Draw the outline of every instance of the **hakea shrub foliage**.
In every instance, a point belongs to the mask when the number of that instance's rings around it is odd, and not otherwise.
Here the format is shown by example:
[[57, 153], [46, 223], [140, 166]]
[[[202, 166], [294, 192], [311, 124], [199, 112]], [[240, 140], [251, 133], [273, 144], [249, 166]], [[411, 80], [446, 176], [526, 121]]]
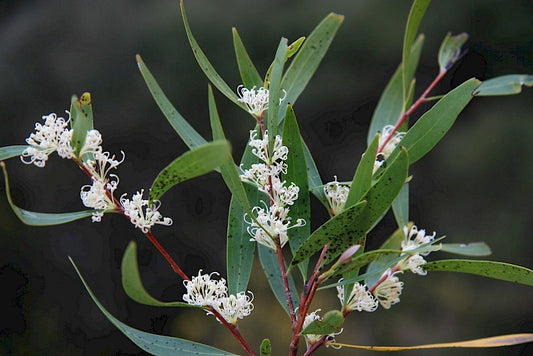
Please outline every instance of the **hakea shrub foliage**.
[[[256, 69], [237, 32], [233, 31], [234, 47], [242, 83], [233, 91], [217, 73], [194, 38], [181, 1], [182, 18], [193, 53], [206, 76], [217, 89], [252, 118], [248, 143], [240, 164], [233, 161], [210, 85], [208, 91], [210, 121], [214, 142], [208, 142], [176, 111], [141, 58], [137, 56], [139, 70], [163, 113], [190, 150], [174, 160], [157, 175], [150, 189], [140, 189], [132, 194], [122, 193], [117, 199], [119, 180], [116, 170], [125, 159], [125, 153], [112, 154], [102, 148], [102, 134], [93, 127], [92, 101], [89, 93], [73, 97], [67, 119], [52, 113], [42, 117], [24, 145], [0, 147], [0, 160], [19, 156], [23, 163], [43, 168], [54, 151], [62, 158], [71, 160], [88, 175], [89, 182], [81, 183], [80, 197], [86, 211], [56, 214], [30, 212], [15, 205], [11, 198], [6, 166], [2, 161], [8, 199], [16, 215], [25, 223], [32, 225], [55, 225], [90, 216], [96, 224], [108, 213], [117, 213], [125, 217], [152, 243], [182, 280], [185, 291], [180, 301], [160, 302], [145, 291], [138, 271], [135, 242], [130, 243], [124, 254], [122, 269], [124, 290], [133, 300], [153, 306], [201, 308], [225, 327], [248, 354], [270, 355], [270, 341], [266, 338], [261, 345], [250, 345], [237, 325], [244, 317], [252, 317], [254, 294], [247, 287], [256, 250], [274, 295], [289, 316], [292, 333], [287, 353], [294, 356], [305, 347], [304, 355], [310, 355], [321, 347], [366, 347], [338, 343], [335, 338], [346, 336], [350, 331], [343, 329], [344, 320], [353, 312], [374, 312], [380, 307], [387, 309], [400, 302], [406, 273], [425, 276], [431, 271], [453, 271], [471, 273], [533, 286], [533, 270], [493, 261], [453, 259], [427, 262], [430, 252], [441, 251], [472, 256], [486, 256], [491, 251], [484, 243], [446, 244], [435, 232], [429, 233], [409, 221], [409, 166], [430, 151], [450, 128], [461, 111], [476, 96], [519, 94], [522, 86], [533, 86], [533, 75], [509, 75], [482, 82], [472, 78], [446, 94], [432, 97], [427, 96], [460, 57], [466, 34], [445, 37], [438, 54], [439, 72], [420, 97], [413, 99], [414, 77], [424, 37], [416, 37], [418, 26], [430, 1], [416, 0], [413, 5], [406, 28], [402, 61], [383, 94], [371, 120], [366, 151], [362, 152], [352, 180], [342, 181], [336, 176], [329, 182], [323, 182], [298, 126], [293, 106], [320, 63], [343, 20], [341, 15], [329, 14], [309, 35], [290, 44], [282, 37], [273, 61], [263, 78]], [[232, 195], [229, 211], [226, 279], [221, 272], [198, 273], [190, 278], [158, 241], [151, 230], [157, 225], [171, 227], [173, 220], [160, 212], [160, 197], [174, 185], [214, 170], [220, 173]], [[156, 355], [198, 354], [227, 355], [225, 351], [179, 338], [151, 334], [129, 327], [110, 314], [98, 300], [74, 265], [90, 295], [109, 320], [143, 350]], [[366, 236], [390, 209], [399, 227], [377, 250], [366, 250]], [[476, 346], [502, 346], [532, 341], [533, 334], [517, 334], [473, 341]], [[329, 213], [330, 219], [312, 232], [310, 228], [310, 195], [314, 196]], [[334, 293], [335, 288], [340, 305], [338, 309], [322, 312], [322, 308], [310, 311], [309, 307], [317, 293]], [[407, 119], [420, 105], [439, 100], [411, 126]], [[294, 276], [299, 273], [303, 283], [298, 285]], [[461, 347], [464, 343], [451, 343], [446, 346]]]

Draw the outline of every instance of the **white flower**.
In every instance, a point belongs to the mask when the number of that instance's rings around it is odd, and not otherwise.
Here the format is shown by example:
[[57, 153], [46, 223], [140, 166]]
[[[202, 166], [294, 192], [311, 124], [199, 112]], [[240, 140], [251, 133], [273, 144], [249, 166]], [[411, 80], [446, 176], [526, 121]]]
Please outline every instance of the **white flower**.
[[102, 140], [102, 136], [98, 130], [93, 129], [87, 132], [84, 145], [80, 152], [80, 157], [88, 156], [88, 159], [83, 160], [83, 164], [88, 171], [97, 179], [105, 181], [108, 174], [111, 169], [115, 169], [125, 160], [125, 155], [123, 151], [121, 151], [122, 157], [119, 161], [115, 156], [106, 151], [104, 152], [101, 146]]
[[192, 305], [203, 306], [218, 307], [220, 303], [220, 298], [227, 295], [227, 290], [225, 278], [218, 280], [211, 279], [212, 275], [220, 275], [216, 272], [212, 272], [211, 274], [201, 274], [202, 270], [200, 270], [197, 276], [193, 276], [190, 281], [185, 280], [183, 283], [186, 288], [187, 293], [183, 295], [183, 300]]
[[413, 273], [421, 275], [427, 275], [427, 271], [424, 270], [421, 266], [425, 264], [426, 264], [426, 260], [419, 254], [416, 254], [411, 256], [405, 260], [399, 263], [400, 267], [401, 270], [409, 269]]
[[[237, 87], [237, 92], [239, 96], [238, 101], [246, 104], [249, 113], [259, 118], [268, 108], [269, 98], [269, 90], [262, 87], [256, 90], [255, 86], [250, 89], [245, 88], [242, 84]], [[287, 91], [283, 90], [284, 96], [280, 99], [280, 103], [285, 99]]]
[[346, 203], [350, 188], [349, 186], [339, 183], [336, 176], [334, 176], [334, 181], [327, 183], [324, 187], [324, 192], [327, 200], [330, 206], [330, 210], [333, 215], [337, 215], [343, 211], [345, 203]]
[[243, 292], [241, 292], [236, 295], [230, 295], [226, 297], [220, 299], [220, 303], [217, 309], [222, 316], [223, 316], [225, 320], [232, 324], [237, 324], [238, 319], [242, 319], [247, 316], [253, 311], [254, 307], [252, 303], [253, 301], [253, 294], [249, 291], [250, 296]]
[[392, 135], [392, 136], [388, 141], [386, 145], [382, 148], [381, 152], [377, 155], [373, 170], [374, 174], [380, 166], [384, 164], [384, 162], [390, 155], [398, 145], [402, 139], [405, 135], [405, 132], [398, 132], [392, 133], [393, 129], [394, 129], [394, 125], [385, 125], [382, 130], [379, 139], [379, 147], [381, 147], [388, 138]]
[[70, 140], [72, 136], [72, 130], [66, 129], [69, 121], [57, 116], [54, 112], [50, 114], [42, 117], [44, 124], [38, 123], [35, 124], [35, 133], [31, 133], [26, 141], [30, 146], [22, 153], [21, 158], [22, 162], [26, 164], [34, 164], [39, 167], [44, 167], [50, 154], [57, 150], [59, 155], [64, 158], [71, 158], [74, 153], [73, 149], [70, 145]]
[[[248, 296], [245, 292], [229, 295], [225, 279], [220, 277], [220, 280], [211, 279], [213, 275], [219, 275], [216, 271], [209, 274], [202, 274], [200, 269], [198, 276], [194, 276], [190, 281], [183, 281], [185, 288], [186, 286], [187, 293], [183, 295], [183, 300], [187, 302], [188, 304], [213, 308], [228, 322], [232, 324], [236, 324], [238, 319], [242, 319], [253, 311], [254, 307], [252, 303], [253, 299], [253, 295], [250, 291]], [[211, 311], [207, 310], [207, 314], [213, 314]]]
[[[409, 230], [407, 226], [403, 226], [403, 231], [406, 238], [401, 244], [402, 248], [402, 251], [406, 251], [413, 250], [421, 246], [429, 243], [433, 241], [436, 235], [436, 231], [431, 235], [426, 235], [425, 229], [418, 230], [417, 226], [413, 225]], [[429, 254], [429, 252], [422, 254], [425, 256]]]
[[379, 302], [385, 309], [389, 309], [392, 305], [398, 303], [400, 300], [399, 296], [401, 295], [403, 284], [395, 275], [395, 273], [391, 273], [391, 269], [387, 269], [381, 277], [387, 277], [374, 289], [373, 293]]
[[141, 229], [142, 233], [146, 233], [156, 224], [164, 225], [168, 226], [173, 224], [172, 219], [167, 217], [163, 217], [158, 210], [160, 206], [160, 202], [156, 200], [151, 203], [147, 200], [142, 199], [144, 189], [134, 194], [131, 200], [124, 197], [128, 194], [123, 194], [120, 199], [120, 202], [124, 210], [124, 215], [126, 215], [135, 226], [135, 227]]
[[86, 185], [81, 188], [80, 197], [85, 206], [91, 208], [98, 210], [93, 213], [92, 218], [92, 222], [100, 222], [104, 211], [113, 210], [115, 205], [111, 197], [118, 184], [118, 177], [114, 175], [111, 175], [113, 180], [106, 183], [100, 180], [94, 179], [92, 185]]
[[242, 85], [238, 85], [237, 92], [239, 96], [238, 101], [245, 103], [248, 109], [249, 113], [257, 117], [261, 115], [268, 107], [269, 97], [269, 90], [262, 87], [255, 91], [255, 86], [249, 90]]
[[349, 296], [344, 305], [345, 295], [345, 285], [337, 286], [338, 297], [341, 303], [347, 311], [355, 311], [353, 310], [372, 312], [376, 310], [378, 306], [378, 301], [373, 297], [372, 293], [367, 290], [365, 286], [358, 283], [355, 283]]

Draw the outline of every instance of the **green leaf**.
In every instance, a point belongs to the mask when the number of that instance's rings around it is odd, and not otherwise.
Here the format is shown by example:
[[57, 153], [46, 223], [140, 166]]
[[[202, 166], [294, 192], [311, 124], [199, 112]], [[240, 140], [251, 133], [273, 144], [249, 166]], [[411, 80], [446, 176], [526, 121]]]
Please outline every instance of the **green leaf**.
[[260, 347], [260, 356], [271, 356], [271, 343], [269, 339], [263, 339], [263, 340]]
[[[278, 117], [280, 110], [280, 105], [281, 89], [280, 87], [284, 64], [287, 51], [287, 38], [282, 38], [278, 46], [273, 64], [269, 85], [269, 100], [267, 113], [266, 126], [268, 133], [268, 139], [269, 147], [274, 147], [275, 137], [277, 135]], [[273, 149], [269, 150], [269, 156], [272, 157]], [[282, 106], [285, 107], [287, 102], [285, 100]]]
[[[259, 259], [270, 286], [276, 298], [285, 311], [289, 313], [282, 279], [280, 267], [276, 253], [272, 249], [257, 243], [258, 249]], [[294, 308], [298, 308], [299, 304], [298, 294], [292, 277], [289, 275], [288, 277], [292, 300]]]
[[[283, 129], [283, 145], [288, 148], [287, 167], [287, 172], [283, 175], [283, 179], [288, 184], [292, 183], [296, 184], [299, 188], [298, 198], [290, 208], [289, 212], [289, 216], [294, 223], [299, 219], [305, 219], [306, 225], [297, 228], [289, 229], [288, 234], [289, 242], [292, 252], [295, 253], [301, 245], [310, 235], [310, 200], [308, 186], [308, 180], [306, 176], [301, 174], [301, 172], [307, 172], [307, 166], [305, 160], [305, 155], [298, 124], [292, 107], [289, 105], [285, 117]], [[307, 263], [300, 263], [299, 267], [305, 280], [307, 274]]]
[[182, 302], [162, 302], [152, 297], [145, 289], [142, 282], [139, 274], [136, 247], [136, 243], [131, 240], [123, 256], [121, 265], [122, 279], [122, 283], [124, 290], [129, 297], [139, 303], [147, 305], [165, 307], [192, 307], [201, 308], [201, 307]]
[[21, 156], [24, 151], [31, 146], [25, 145], [14, 145], [12, 146], [0, 147], [0, 161], [14, 157], [19, 156]]
[[344, 321], [344, 318], [341, 311], [335, 310], [331, 310], [325, 314], [322, 320], [316, 320], [312, 322], [306, 327], [301, 331], [301, 334], [326, 335], [334, 333], [339, 332], [341, 328]]
[[443, 244], [440, 251], [469, 256], [486, 256], [491, 254], [492, 252], [490, 248], [486, 243], [482, 242], [475, 242], [473, 243], [453, 243]]
[[[306, 260], [318, 251], [324, 247], [327, 243], [331, 243], [328, 250], [332, 255], [336, 255], [340, 254], [350, 246], [359, 242], [358, 240], [364, 238], [365, 234], [358, 230], [358, 224], [359, 218], [367, 203], [366, 201], [362, 201], [345, 210], [341, 213], [333, 217], [314, 231], [308, 239], [303, 243], [295, 254], [291, 263], [294, 266]], [[329, 257], [330, 260], [335, 257]]]
[[359, 217], [357, 230], [358, 229], [365, 233], [375, 225], [384, 214], [398, 195], [406, 180], [409, 162], [408, 153], [403, 149], [401, 152], [384, 171], [383, 175], [379, 179], [368, 191], [363, 198], [367, 203], [366, 207]]
[[202, 145], [208, 142], [180, 115], [180, 114], [170, 102], [145, 64], [140, 56], [136, 56], [138, 67], [149, 90], [160, 109], [167, 119], [170, 124], [187, 146], [191, 149]]
[[377, 351], [400, 351], [425, 349], [448, 348], [487, 348], [517, 345], [525, 343], [533, 342], [533, 333], [523, 333], [521, 334], [516, 334], [502, 335], [493, 337], [470, 340], [466, 341], [442, 343], [411, 346], [375, 346], [355, 345], [343, 344], [335, 342], [329, 343], [327, 344], [334, 347], [344, 347]]
[[410, 163], [412, 164], [418, 160], [431, 150], [442, 138], [451, 127], [460, 113], [472, 98], [474, 90], [479, 86], [480, 82], [476, 79], [472, 78], [450, 92], [441, 99], [414, 124], [406, 133], [401, 142], [401, 146], [398, 146], [391, 154], [387, 160], [393, 159], [403, 147], [408, 150]]
[[372, 180], [373, 170], [379, 143], [379, 134], [376, 134], [373, 140], [363, 155], [358, 165], [352, 181], [349, 193], [344, 207], [349, 207], [360, 201], [371, 186]]
[[449, 70], [458, 59], [461, 53], [461, 48], [468, 38], [468, 34], [464, 33], [455, 36], [451, 36], [451, 33], [448, 33], [443, 41], [439, 50], [438, 57], [438, 61], [441, 71]]
[[[320, 23], [305, 40], [301, 48], [284, 75], [281, 86], [286, 92], [285, 102], [293, 105], [310, 80], [328, 49], [338, 29], [342, 23], [344, 18], [342, 15], [331, 13], [324, 19]], [[285, 116], [284, 107], [280, 112], [280, 119]]]
[[29, 211], [18, 207], [13, 203], [10, 191], [8, 175], [4, 162], [0, 162], [0, 166], [2, 167], [4, 175], [6, 193], [8, 201], [14, 213], [24, 224], [32, 226], [47, 226], [63, 224], [90, 216], [96, 211], [94, 210], [90, 210], [66, 213], [41, 213]]
[[286, 56], [286, 60], [287, 60], [295, 55], [298, 51], [305, 40], [305, 37], [301, 37], [299, 38], [288, 46], [288, 48]]
[[180, 7], [186, 33], [194, 55], [200, 67], [206, 76], [220, 92], [237, 105], [247, 112], [249, 112], [245, 104], [238, 101], [238, 97], [235, 92], [231, 89], [216, 71], [198, 44], [191, 31], [186, 14], [183, 0], [180, 0]]
[[228, 352], [217, 349], [212, 347], [187, 340], [148, 333], [131, 327], [123, 323], [117, 319], [103, 307], [87, 284], [73, 260], [69, 256], [69, 259], [85, 287], [91, 298], [108, 320], [133, 342], [143, 350], [153, 355], [161, 356], [184, 355], [209, 355], [213, 356], [224, 355], [235, 355]]
[[392, 204], [393, 211], [395, 219], [399, 228], [407, 225], [409, 218], [409, 186], [406, 182], [400, 191], [400, 192]]
[[75, 156], [85, 161], [92, 159], [92, 154], [86, 155], [83, 157], [79, 157], [80, 152], [84, 145], [87, 132], [93, 128], [93, 114], [91, 102], [91, 94], [86, 92], [79, 99], [74, 94], [71, 99], [70, 116], [70, 123], [73, 130], [71, 145], [74, 149]]
[[[404, 65], [400, 64], [384, 90], [377, 105], [372, 117], [367, 139], [367, 143], [369, 146], [376, 134], [382, 130], [385, 125], [394, 125], [398, 120], [404, 111], [404, 107], [402, 89], [402, 69]], [[424, 40], [424, 35], [419, 35], [411, 50], [410, 59], [408, 69], [407, 78], [411, 81], [417, 68]]]
[[428, 263], [423, 266], [424, 270], [429, 271], [447, 271], [473, 274], [501, 280], [533, 286], [533, 270], [523, 267], [501, 262], [488, 261], [468, 260], [450, 259], [431, 262]]
[[[250, 218], [254, 215], [250, 214], [249, 208], [244, 208], [235, 195], [233, 195], [230, 203], [228, 219], [227, 240], [226, 254], [227, 256], [227, 279], [229, 294], [235, 294], [246, 291], [251, 271], [254, 255], [256, 242], [250, 240], [251, 237], [247, 229], [249, 226], [244, 219], [247, 212]], [[265, 198], [264, 194], [258, 191], [257, 187], [245, 184], [244, 188], [247, 195], [246, 197], [249, 202], [249, 206], [258, 206], [261, 198]], [[247, 145], [241, 160], [241, 165], [245, 167], [249, 167], [254, 163], [258, 163], [258, 158], [252, 152], [252, 147]]]
[[[379, 279], [382, 274], [377, 272], [384, 270], [384, 267], [389, 265], [389, 264], [397, 259], [400, 253], [383, 254], [378, 257], [371, 262], [367, 268], [366, 272], [373, 275], [367, 278], [365, 282], [368, 286], [373, 286]], [[401, 227], [394, 231], [392, 235], [380, 246], [380, 250], [384, 250], [388, 249], [393, 250], [401, 250], [401, 242], [405, 240], [406, 238]], [[409, 222], [408, 228], [411, 228], [413, 224]]]
[[230, 147], [228, 141], [215, 141], [193, 149], [185, 153], [176, 159], [160, 172], [154, 181], [150, 189], [150, 200], [157, 200], [169, 189], [177, 184], [187, 180], [207, 173], [224, 164], [230, 158]]
[[487, 96], [508, 95], [517, 94], [521, 92], [522, 86], [531, 87], [533, 86], [533, 75], [519, 74], [515, 74], [511, 75], [506, 75], [490, 79], [483, 82], [474, 93], [474, 95], [479, 96]]
[[408, 18], [404, 38], [402, 56], [402, 81], [403, 103], [407, 102], [408, 91], [408, 87], [411, 80], [408, 75], [408, 69], [410, 65], [411, 57], [411, 52], [414, 41], [417, 34], [420, 23], [431, 0], [415, 0], [413, 3]]
[[323, 187], [323, 183], [311, 153], [306, 143], [302, 140], [304, 151], [305, 161], [306, 159], [307, 172], [308, 184], [310, 192], [321, 202], [326, 209], [329, 209], [329, 205], [326, 198]]
[[[228, 160], [220, 166], [220, 172], [227, 186], [231, 192], [233, 197], [236, 199], [246, 212], [251, 213], [251, 209], [243, 184], [241, 180], [236, 166], [232, 156], [230, 155]], [[226, 138], [220, 120], [211, 86], [208, 86], [208, 103], [211, 129], [213, 133], [213, 140], [225, 140]]]
[[232, 28], [234, 48], [238, 66], [242, 81], [245, 88], [259, 87], [263, 86], [263, 81], [261, 77], [253, 63], [250, 58], [238, 33], [236, 27]]

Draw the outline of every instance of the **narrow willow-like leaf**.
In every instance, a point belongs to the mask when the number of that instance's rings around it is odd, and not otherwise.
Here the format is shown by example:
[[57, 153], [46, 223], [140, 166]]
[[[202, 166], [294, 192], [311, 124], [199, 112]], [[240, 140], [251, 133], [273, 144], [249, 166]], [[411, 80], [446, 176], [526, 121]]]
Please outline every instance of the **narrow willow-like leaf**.
[[214, 68], [198, 44], [191, 31], [186, 14], [183, 0], [180, 0], [180, 7], [185, 29], [191, 48], [199, 66], [206, 76], [218, 90], [233, 102], [244, 110], [248, 111], [245, 104], [238, 101], [238, 97], [234, 91], [226, 83]]
[[533, 333], [523, 333], [521, 334], [512, 334], [471, 340], [445, 343], [430, 344], [411, 346], [376, 346], [354, 345], [339, 343], [336, 342], [328, 343], [329, 346], [338, 347], [344, 347], [362, 349], [376, 351], [398, 351], [424, 349], [451, 348], [487, 348], [509, 346], [533, 342]]
[[[310, 80], [328, 49], [338, 29], [342, 23], [344, 18], [342, 15], [331, 13], [324, 19], [319, 24], [311, 33], [304, 42], [291, 64], [285, 73], [280, 87], [286, 91], [286, 97], [285, 102], [293, 105]], [[285, 111], [280, 109], [280, 118], [284, 117]]]
[[451, 127], [455, 121], [459, 114], [470, 101], [474, 92], [480, 83], [477, 79], [472, 78], [450, 92], [441, 99], [414, 124], [407, 132], [401, 141], [401, 145], [394, 150], [389, 157], [389, 160], [394, 158], [403, 146], [408, 150], [410, 163], [412, 164], [418, 160], [431, 150], [442, 138]]
[[187, 355], [208, 355], [212, 356], [227, 355], [234, 355], [234, 354], [214, 348], [210, 346], [183, 339], [153, 334], [142, 331], [131, 327], [123, 323], [117, 319], [110, 313], [106, 310], [96, 297], [81, 274], [81, 273], [70, 256], [69, 259], [90, 296], [93, 301], [110, 322], [122, 332], [127, 337], [139, 347], [143, 350], [153, 355], [160, 356]]
[[22, 155], [22, 153], [30, 146], [24, 145], [14, 145], [12, 146], [0, 147], [0, 161], [3, 160]]
[[161, 307], [192, 307], [201, 308], [198, 306], [191, 305], [183, 302], [162, 302], [152, 297], [145, 289], [141, 280], [138, 268], [137, 254], [136, 249], [136, 243], [131, 240], [123, 256], [121, 265], [122, 283], [124, 290], [128, 296], [137, 302], [142, 304]]
[[533, 286], [533, 270], [521, 266], [500, 262], [490, 261], [468, 260], [450, 259], [431, 262], [428, 263], [423, 266], [424, 270], [429, 271], [447, 271], [473, 274], [501, 280]]
[[14, 213], [24, 224], [32, 226], [44, 226], [59, 225], [81, 219], [92, 215], [96, 210], [90, 210], [66, 213], [41, 213], [29, 211], [18, 207], [13, 203], [10, 191], [9, 181], [6, 167], [4, 162], [0, 162], [0, 166], [2, 167], [4, 175], [6, 193], [8, 201]]
[[[289, 229], [288, 234], [289, 242], [292, 252], [295, 253], [301, 245], [310, 235], [310, 201], [307, 176], [301, 172], [307, 172], [307, 168], [305, 160], [305, 156], [298, 124], [293, 110], [290, 105], [286, 113], [283, 129], [283, 144], [288, 148], [287, 167], [287, 172], [283, 175], [283, 179], [288, 184], [293, 183], [299, 187], [298, 198], [290, 208], [289, 212], [289, 216], [294, 223], [299, 219], [304, 219], [305, 225], [297, 228]], [[307, 274], [307, 263], [299, 263], [299, 267], [303, 277], [306, 278]]]
[[[367, 144], [370, 145], [377, 132], [381, 131], [385, 125], [394, 125], [397, 121], [404, 111], [404, 107], [402, 89], [402, 70], [403, 66], [401, 63], [390, 80], [382, 94], [373, 114], [369, 128], [367, 139]], [[419, 35], [412, 48], [411, 52], [407, 75], [407, 79], [412, 79], [418, 65], [424, 40], [424, 35]]]
[[[80, 152], [85, 143], [86, 132], [93, 129], [93, 114], [90, 93], [83, 93], [79, 100], [74, 94], [71, 99], [70, 116], [70, 125], [73, 130], [71, 142], [71, 145], [74, 149], [75, 156], [79, 158]], [[81, 158], [85, 161], [93, 157], [89, 155], [85, 156]]]
[[371, 186], [372, 180], [373, 169], [376, 158], [377, 151], [379, 143], [379, 134], [376, 134], [373, 140], [363, 155], [358, 165], [352, 181], [349, 193], [345, 204], [345, 208], [349, 207], [358, 202], [359, 202]]
[[402, 64], [403, 102], [407, 102], [408, 87], [411, 80], [408, 76], [408, 70], [411, 58], [410, 56], [413, 43], [417, 34], [420, 23], [431, 0], [415, 0], [413, 3], [408, 18], [404, 38], [402, 56]]
[[181, 116], [181, 115], [175, 108], [168, 99], [158, 84], [156, 80], [143, 61], [140, 55], [137, 55], [136, 58], [138, 67], [145, 82], [156, 103], [170, 124], [187, 146], [191, 149], [202, 145], [208, 142]]
[[172, 162], [160, 172], [154, 181], [150, 189], [150, 200], [157, 200], [169, 189], [177, 184], [187, 180], [207, 173], [224, 164], [231, 156], [229, 143], [226, 141], [215, 141], [190, 150], [179, 157]]
[[310, 191], [323, 205], [327, 209], [329, 209], [329, 205], [325, 196], [323, 188], [323, 184], [319, 173], [311, 153], [307, 145], [303, 139], [302, 141], [307, 169], [308, 186]]
[[[280, 88], [284, 64], [287, 51], [287, 38], [282, 38], [278, 46], [274, 60], [269, 85], [269, 100], [267, 113], [266, 126], [268, 130], [268, 141], [269, 147], [274, 147], [275, 137], [277, 135], [278, 119], [280, 108], [281, 88]], [[268, 151], [271, 158], [274, 150], [272, 149]], [[285, 100], [281, 106], [286, 107], [287, 103]]]
[[336, 310], [331, 310], [325, 314], [322, 320], [316, 320], [312, 322], [300, 332], [302, 334], [328, 335], [339, 331], [341, 328], [344, 321], [344, 318], [341, 311]]
[[473, 256], [486, 256], [491, 254], [492, 252], [490, 248], [486, 243], [482, 242], [475, 242], [473, 243], [454, 243], [442, 244], [441, 251], [451, 253], [462, 255]]
[[269, 339], [263, 339], [263, 340], [260, 347], [260, 356], [271, 356], [271, 343]]
[[[382, 270], [384, 266], [388, 265], [393, 261], [397, 259], [400, 254], [396, 253], [397, 254], [391, 253], [393, 254], [385, 254], [381, 255], [375, 259], [368, 265], [366, 273], [373, 273]], [[406, 238], [401, 227], [400, 227], [380, 246], [380, 249], [401, 250], [401, 242], [405, 240]], [[380, 274], [377, 273], [366, 279], [365, 283], [370, 286], [374, 285], [380, 277]], [[413, 224], [408, 222], [408, 228], [410, 229]]]
[[409, 218], [409, 186], [406, 182], [400, 191], [400, 192], [396, 198], [393, 202], [392, 205], [394, 216], [398, 226], [399, 227], [407, 226]]
[[[259, 259], [270, 286], [276, 298], [285, 311], [289, 313], [287, 305], [287, 302], [284, 290], [283, 281], [281, 275], [281, 270], [276, 253], [272, 249], [257, 243]], [[292, 277], [289, 275], [288, 277], [292, 300], [294, 308], [298, 308], [299, 304], [298, 294]]]
[[291, 263], [292, 267], [306, 260], [318, 251], [324, 247], [327, 243], [331, 243], [328, 252], [330, 251], [334, 254], [340, 254], [351, 245], [356, 244], [358, 241], [353, 241], [364, 237], [358, 227], [358, 220], [367, 203], [366, 201], [362, 201], [345, 210], [332, 218], [315, 230], [307, 240], [303, 243], [295, 254]]
[[438, 57], [438, 61], [441, 71], [450, 69], [458, 59], [461, 53], [461, 48], [468, 38], [468, 34], [464, 33], [454, 36], [448, 33], [443, 41], [439, 50]]
[[[242, 183], [236, 166], [231, 154], [229, 158], [225, 163], [220, 166], [220, 172], [227, 186], [231, 192], [233, 197], [236, 199], [246, 212], [251, 213], [251, 209]], [[218, 141], [226, 140], [226, 138], [221, 123], [211, 86], [208, 86], [208, 103], [211, 129], [213, 134], [213, 140]]]
[[243, 85], [247, 88], [259, 87], [263, 86], [263, 81], [260, 75], [255, 66], [251, 60], [238, 33], [236, 28], [232, 28], [233, 40], [235, 53], [237, 62]]
[[533, 87], [533, 75], [519, 74], [515, 74], [511, 75], [506, 75], [490, 79], [483, 82], [478, 88], [473, 95], [480, 96], [487, 96], [510, 95], [517, 94], [521, 92], [523, 86], [529, 87]]
[[[305, 37], [301, 37], [288, 46], [285, 58], [285, 62], [290, 58], [296, 54], [301, 46], [305, 39]], [[264, 87], [267, 88], [270, 81], [271, 74], [273, 67], [273, 62], [269, 67], [265, 76], [264, 83]]]

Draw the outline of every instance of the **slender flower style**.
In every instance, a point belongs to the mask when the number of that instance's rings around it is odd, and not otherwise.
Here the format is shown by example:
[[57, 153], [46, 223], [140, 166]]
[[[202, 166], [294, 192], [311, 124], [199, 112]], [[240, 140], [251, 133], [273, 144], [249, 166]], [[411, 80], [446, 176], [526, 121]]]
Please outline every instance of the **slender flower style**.
[[382, 145], [387, 139], [391, 134], [393, 135], [383, 148], [378, 154], [375, 161], [374, 166], [373, 172], [375, 173], [379, 167], [383, 165], [385, 161], [390, 155], [398, 145], [402, 139], [405, 135], [405, 132], [396, 132], [392, 133], [394, 126], [392, 125], [385, 125], [382, 130], [379, 139], [379, 146], [381, 147]]
[[381, 305], [381, 306], [388, 310], [392, 305], [397, 303], [400, 301], [400, 297], [402, 290], [403, 284], [395, 274], [399, 272], [393, 273], [390, 268], [383, 273], [382, 278], [385, 277], [385, 279], [374, 289], [373, 293]]
[[347, 300], [345, 305], [344, 303], [345, 299], [345, 285], [337, 286], [338, 298], [340, 301], [341, 305], [344, 305], [344, 311], [349, 312], [356, 310], [360, 312], [363, 311], [371, 312], [375, 311], [378, 307], [378, 300], [367, 290], [366, 286], [358, 283], [355, 283]]
[[324, 187], [324, 191], [325, 195], [330, 207], [330, 211], [334, 216], [342, 212], [346, 203], [350, 188], [348, 185], [339, 183], [337, 180], [337, 176], [334, 176], [334, 181], [327, 183]]
[[[187, 293], [183, 295], [183, 300], [189, 304], [213, 308], [228, 322], [235, 325], [239, 319], [242, 319], [246, 316], [250, 315], [254, 307], [252, 303], [253, 299], [253, 295], [250, 291], [248, 296], [245, 292], [229, 295], [225, 279], [220, 277], [220, 280], [211, 279], [213, 275], [219, 275], [216, 271], [209, 274], [203, 274], [201, 269], [196, 277], [195, 275], [191, 280], [186, 280], [183, 282], [186, 289]], [[210, 310], [205, 310], [208, 315], [213, 314]]]
[[92, 185], [88, 185], [82, 186], [80, 193], [80, 197], [85, 206], [97, 210], [92, 215], [92, 222], [100, 222], [104, 212], [116, 209], [112, 199], [107, 194], [108, 190], [112, 195], [118, 184], [118, 176], [114, 175], [110, 175], [116, 179], [106, 182], [92, 178], [94, 179]]
[[150, 203], [149, 201], [142, 198], [144, 192], [143, 188], [132, 196], [131, 200], [126, 198], [126, 193], [121, 196], [120, 202], [124, 210], [124, 215], [126, 215], [135, 226], [135, 227], [141, 229], [142, 233], [146, 233], [156, 224], [170, 226], [173, 222], [171, 218], [162, 216], [158, 210], [160, 206], [160, 202], [156, 200]]
[[280, 175], [286, 172], [287, 166], [285, 162], [288, 156], [288, 148], [282, 144], [281, 136], [277, 135], [274, 141], [274, 150], [269, 158], [268, 141], [268, 132], [260, 139], [256, 138], [258, 132], [251, 130], [249, 144], [252, 148], [252, 153], [264, 163], [252, 164], [249, 169], [242, 169], [241, 180], [255, 185], [258, 190], [266, 194], [270, 201], [270, 205], [263, 203], [264, 207], [256, 206], [252, 208], [255, 219], [247, 215], [244, 216], [245, 222], [249, 225], [247, 229], [252, 238], [251, 239], [276, 251], [276, 239], [278, 239], [282, 248], [288, 242], [288, 232], [289, 228], [299, 227], [305, 225], [305, 219], [298, 219], [293, 224], [289, 215], [289, 206], [292, 206], [298, 197], [299, 189], [294, 183], [288, 183], [281, 180]]
[[35, 124], [35, 133], [31, 133], [26, 140], [29, 146], [21, 155], [22, 162], [26, 164], [33, 164], [40, 168], [44, 167], [50, 154], [57, 151], [59, 156], [63, 158], [73, 158], [74, 151], [70, 144], [72, 137], [72, 131], [67, 128], [68, 123], [70, 119], [66, 120], [62, 117], [58, 117], [54, 112], [50, 114], [42, 117], [44, 124], [38, 123]]

